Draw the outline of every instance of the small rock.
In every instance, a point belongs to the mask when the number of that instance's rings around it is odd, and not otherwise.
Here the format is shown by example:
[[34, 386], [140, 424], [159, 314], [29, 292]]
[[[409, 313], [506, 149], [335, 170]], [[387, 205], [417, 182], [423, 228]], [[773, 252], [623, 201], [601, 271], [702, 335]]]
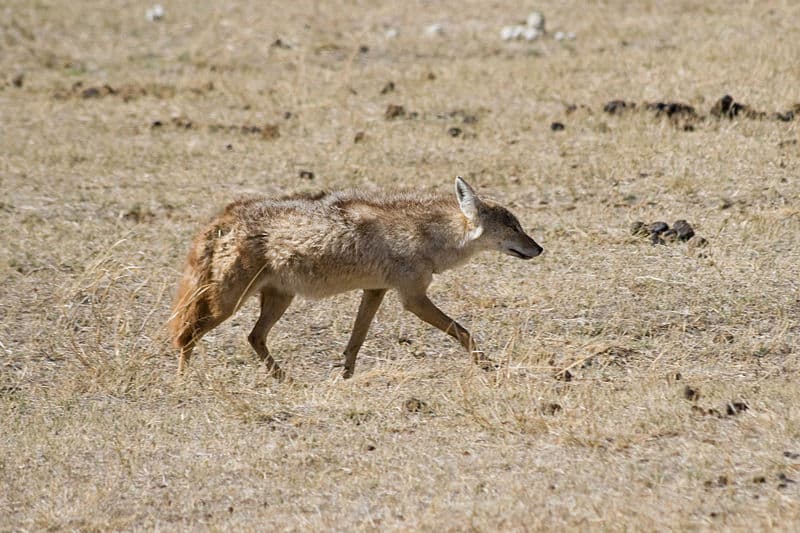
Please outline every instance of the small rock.
[[749, 406], [745, 403], [740, 401], [738, 402], [729, 402], [726, 406], [726, 414], [729, 416], [733, 416], [741, 412], [743, 412], [749, 409]]
[[145, 16], [147, 20], [152, 22], [160, 20], [164, 17], [165, 13], [164, 8], [159, 4], [157, 4], [152, 7], [146, 10]]
[[450, 127], [447, 132], [450, 136], [454, 137], [458, 137], [462, 134], [462, 130], [460, 128], [456, 127]]
[[612, 100], [604, 105], [603, 111], [612, 115], [619, 114], [627, 110], [631, 110], [635, 109], [636, 105], [634, 102], [627, 102], [623, 100]]
[[572, 380], [573, 376], [571, 372], [567, 369], [568, 370], [561, 371], [556, 373], [555, 378], [562, 381], [569, 382]]
[[522, 38], [527, 41], [533, 41], [537, 39], [540, 35], [540, 31], [536, 28], [528, 27], [523, 30], [522, 34]]
[[93, 98], [97, 98], [101, 96], [101, 90], [95, 87], [90, 87], [81, 91], [81, 97], [86, 99]]
[[650, 240], [651, 244], [656, 245], [666, 245], [666, 243], [664, 239], [662, 239], [660, 235], [656, 233], [651, 233], [650, 238]]
[[17, 88], [21, 88], [23, 86], [24, 82], [24, 73], [17, 73], [12, 79], [12, 85]]
[[657, 102], [653, 103], [646, 103], [644, 108], [651, 111], [655, 111], [655, 116], [658, 117], [665, 115], [669, 118], [694, 118], [698, 116], [694, 108], [690, 105], [679, 102]]
[[361, 131], [360, 131], [355, 134], [353, 142], [356, 144], [364, 141], [365, 139], [365, 132]]
[[514, 27], [512, 26], [503, 26], [505, 27], [501, 28], [500, 35], [501, 39], [505, 41], [512, 40], [514, 37]]
[[662, 233], [666, 232], [669, 228], [668, 224], [664, 222], [654, 222], [647, 226], [648, 231], [652, 234], [660, 235]]
[[678, 239], [677, 238], [677, 233], [674, 228], [672, 228], [660, 234], [660, 236], [665, 242], [669, 243], [673, 242]]
[[551, 416], [555, 415], [563, 409], [560, 404], [552, 402], [549, 403], [546, 403], [541, 406], [541, 411], [544, 415]]
[[524, 31], [525, 33], [526, 27], [517, 25], [515, 26], [506, 26], [501, 29], [501, 39], [507, 41], [512, 40], [516, 40], [522, 38]]
[[385, 84], [383, 88], [381, 89], [380, 94], [384, 95], [394, 91], [395, 89], [395, 83], [392, 81], [390, 81]]
[[735, 101], [731, 96], [726, 94], [715, 103], [710, 110], [711, 115], [718, 118], [727, 118], [732, 119], [740, 113], [747, 110], [747, 106], [741, 104]]
[[262, 138], [266, 140], [272, 140], [276, 139], [280, 137], [280, 130], [278, 124], [266, 124], [260, 131]]
[[690, 401], [697, 401], [700, 396], [699, 390], [695, 389], [688, 385], [687, 384], [684, 388], [683, 394], [684, 398]]
[[537, 11], [532, 11], [528, 16], [526, 20], [526, 24], [529, 28], [533, 28], [542, 32], [546, 31], [545, 30], [545, 18], [542, 13]]
[[559, 122], [552, 122], [550, 126], [551, 130], [554, 131], [561, 131], [565, 129], [565, 125], [563, 123]]
[[705, 238], [701, 237], [695, 235], [695, 236], [691, 238], [688, 242], [691, 247], [696, 248], [703, 248], [708, 246], [708, 242]]
[[783, 451], [783, 456], [790, 459], [796, 459], [800, 458], [800, 454], [793, 452], [787, 451]]
[[675, 221], [672, 228], [675, 232], [678, 240], [683, 241], [687, 241], [695, 235], [694, 231], [692, 227], [686, 220], [681, 219], [676, 221]]
[[299, 173], [299, 177], [302, 179], [313, 180], [315, 176], [314, 177], [314, 173], [311, 171], [305, 170], [301, 170]]
[[406, 400], [403, 404], [406, 411], [411, 412], [429, 412], [430, 409], [425, 402], [419, 399], [413, 397]]
[[426, 36], [430, 37], [434, 37], [444, 35], [445, 32], [443, 23], [436, 23], [429, 25], [425, 28], [424, 32]]
[[762, 484], [762, 483], [766, 483], [766, 477], [762, 475], [760, 476], [755, 476], [753, 479], [753, 483]]
[[735, 336], [729, 332], [721, 332], [714, 336], [713, 342], [718, 343], [732, 344], [735, 340]]
[[386, 110], [384, 115], [386, 120], [391, 120], [404, 117], [406, 115], [406, 111], [402, 105], [389, 104]]

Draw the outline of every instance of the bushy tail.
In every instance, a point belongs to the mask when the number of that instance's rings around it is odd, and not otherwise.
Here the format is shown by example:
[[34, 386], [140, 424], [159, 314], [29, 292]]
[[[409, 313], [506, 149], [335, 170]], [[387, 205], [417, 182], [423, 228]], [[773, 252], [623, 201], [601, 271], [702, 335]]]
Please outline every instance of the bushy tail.
[[170, 333], [175, 347], [181, 349], [197, 340], [204, 332], [204, 324], [211, 316], [210, 301], [212, 285], [211, 271], [212, 261], [214, 250], [214, 241], [216, 226], [212, 225], [196, 237], [187, 256], [186, 262], [174, 302], [169, 322]]

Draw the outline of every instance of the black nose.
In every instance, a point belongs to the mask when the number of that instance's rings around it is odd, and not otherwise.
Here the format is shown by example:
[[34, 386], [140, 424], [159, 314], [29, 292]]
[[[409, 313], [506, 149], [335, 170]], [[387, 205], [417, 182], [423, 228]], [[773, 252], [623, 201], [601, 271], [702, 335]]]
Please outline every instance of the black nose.
[[532, 239], [530, 239], [530, 244], [534, 251], [533, 252], [531, 256], [531, 257], [535, 257], [539, 255], [543, 252], [543, 248], [537, 243]]

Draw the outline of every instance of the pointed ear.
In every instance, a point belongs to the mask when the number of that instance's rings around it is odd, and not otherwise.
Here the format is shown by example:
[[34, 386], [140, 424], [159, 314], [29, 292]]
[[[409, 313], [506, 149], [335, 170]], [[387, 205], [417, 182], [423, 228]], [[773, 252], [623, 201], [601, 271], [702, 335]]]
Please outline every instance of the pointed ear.
[[462, 212], [469, 221], [475, 223], [478, 217], [478, 209], [480, 204], [480, 200], [470, 185], [461, 177], [458, 175], [455, 179], [455, 189], [457, 198]]

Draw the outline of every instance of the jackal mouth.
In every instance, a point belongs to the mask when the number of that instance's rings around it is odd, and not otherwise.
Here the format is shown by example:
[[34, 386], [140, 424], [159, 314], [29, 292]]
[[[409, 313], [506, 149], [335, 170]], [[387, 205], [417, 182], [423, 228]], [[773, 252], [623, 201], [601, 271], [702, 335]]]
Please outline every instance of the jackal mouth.
[[529, 255], [519, 251], [513, 248], [508, 248], [506, 252], [515, 257], [526, 260], [532, 259], [534, 257], [533, 255]]

